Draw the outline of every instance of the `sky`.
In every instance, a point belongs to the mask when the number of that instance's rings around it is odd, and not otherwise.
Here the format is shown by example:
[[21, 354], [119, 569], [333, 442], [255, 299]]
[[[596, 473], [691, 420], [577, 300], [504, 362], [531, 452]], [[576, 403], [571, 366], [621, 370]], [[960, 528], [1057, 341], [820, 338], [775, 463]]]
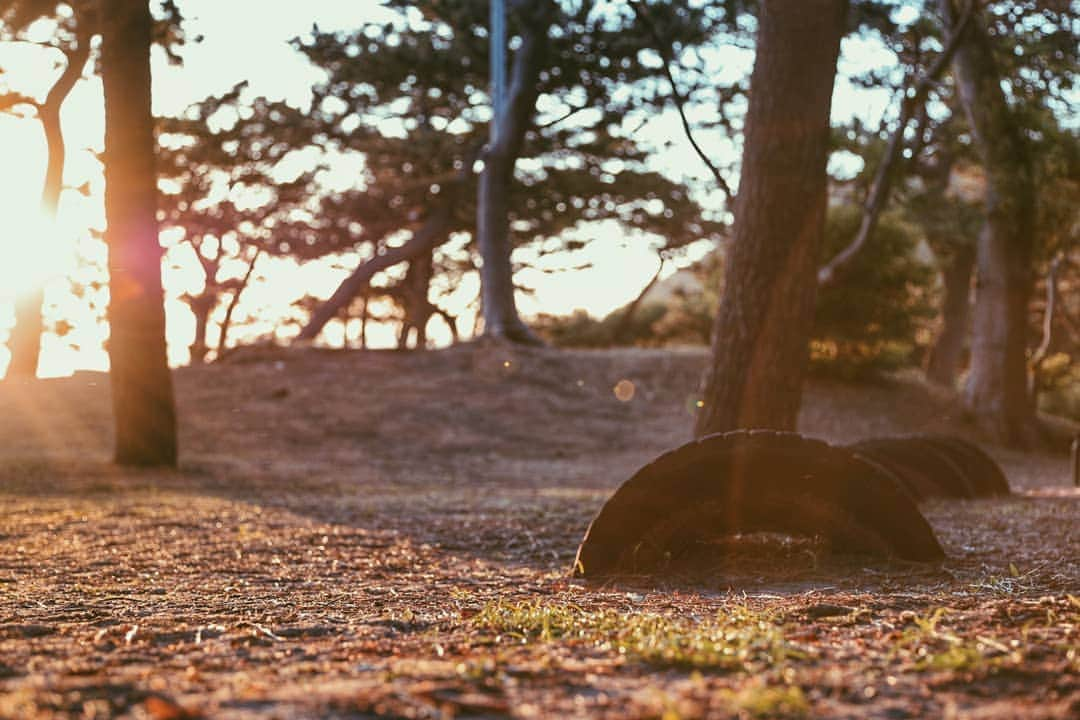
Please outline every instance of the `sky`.
[[[47, 376], [66, 375], [81, 369], [105, 370], [108, 362], [102, 344], [107, 332], [86, 303], [93, 290], [76, 299], [70, 289], [73, 280], [85, 286], [95, 281], [105, 260], [103, 243], [87, 234], [86, 227], [103, 228], [101, 167], [95, 155], [102, 148], [103, 120], [100, 81], [89, 79], [80, 82], [63, 108], [62, 120], [69, 151], [64, 184], [74, 187], [90, 182], [88, 197], [73, 190], [65, 191], [57, 228], [45, 228], [36, 211], [44, 167], [44, 141], [37, 121], [0, 116], [0, 155], [6, 162], [0, 177], [0, 214], [6, 230], [0, 237], [0, 342], [12, 322], [12, 294], [32, 283], [45, 283], [48, 312], [54, 319], [62, 315], [73, 328], [65, 337], [45, 336], [40, 374]], [[251, 93], [304, 106], [320, 73], [289, 46], [290, 39], [318, 25], [323, 30], [356, 28], [368, 22], [385, 22], [393, 16], [375, 0], [306, 0], [300, 3], [267, 3], [263, 0], [179, 0], [191, 36], [203, 36], [202, 42], [185, 50], [183, 66], [171, 66], [159, 55], [154, 62], [154, 110], [160, 115], [176, 115], [195, 102], [247, 80]], [[612, 225], [599, 225], [583, 231], [588, 247], [572, 264], [592, 263], [592, 269], [558, 274], [525, 271], [519, 279], [536, 288], [536, 295], [519, 299], [525, 316], [541, 311], [560, 315], [581, 308], [601, 317], [634, 297], [655, 272], [658, 259], [648, 244], [624, 237]], [[238, 317], [254, 319], [243, 329], [250, 337], [275, 332], [276, 319], [294, 314], [291, 301], [306, 293], [327, 297], [356, 260], [346, 255], [337, 261], [299, 265], [289, 260], [262, 259], [254, 282], [238, 308]], [[164, 279], [171, 364], [185, 364], [195, 323], [179, 295], [199, 289], [192, 256], [183, 251], [168, 255]], [[4, 78], [24, 93], [41, 95], [57, 72], [37, 48], [0, 45], [0, 67], [13, 68]], [[703, 178], [708, 174], [684, 138], [675, 113], [657, 115], [641, 135], [674, 140], [674, 146], [654, 158], [658, 170]], [[886, 92], [860, 90], [840, 79], [834, 93], [834, 120], [857, 115], [875, 121], [890, 103]], [[870, 41], [849, 37], [844, 44], [841, 71], [893, 62], [892, 54]], [[731, 48], [717, 51], [718, 80], [748, 72], [753, 53]], [[732, 146], [716, 136], [701, 135], [698, 140], [723, 163], [731, 161]], [[394, 328], [375, 328], [369, 335], [372, 346], [392, 345]], [[476, 295], [476, 279], [471, 277], [455, 295], [463, 302]], [[322, 335], [327, 344], [340, 345], [342, 330], [335, 322]], [[430, 329], [435, 343], [447, 343], [450, 335], [437, 320]], [[697, 246], [688, 257], [693, 260], [711, 250], [711, 246]], [[7, 348], [0, 348], [0, 372], [7, 365]], [[473, 326], [467, 313], [461, 324], [465, 330]], [[27, 236], [40, 238], [27, 244]]]

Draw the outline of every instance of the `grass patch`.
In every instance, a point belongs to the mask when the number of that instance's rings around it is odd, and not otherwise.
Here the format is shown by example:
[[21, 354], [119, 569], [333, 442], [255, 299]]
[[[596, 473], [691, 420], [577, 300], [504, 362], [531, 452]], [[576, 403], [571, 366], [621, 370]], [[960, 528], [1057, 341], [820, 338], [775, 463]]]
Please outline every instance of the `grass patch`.
[[975, 672], [984, 671], [1007, 664], [1020, 664], [1024, 661], [1022, 651], [994, 638], [981, 636], [971, 637], [962, 637], [941, 627], [941, 622], [949, 612], [944, 608], [939, 608], [929, 615], [915, 618], [912, 627], [905, 631], [898, 648], [905, 654], [910, 654], [913, 669], [919, 672], [945, 671], [950, 672]]
[[730, 695], [727, 699], [734, 709], [755, 718], [797, 718], [808, 717], [811, 707], [803, 691], [798, 686], [772, 686], [762, 685], [749, 687]]
[[632, 659], [664, 667], [742, 672], [755, 672], [807, 657], [805, 652], [786, 641], [783, 629], [770, 614], [759, 612], [740, 604], [729, 605], [712, 617], [698, 619], [669, 617], [653, 613], [619, 612], [610, 609], [588, 610], [574, 604], [543, 602], [497, 602], [486, 604], [470, 621], [475, 629], [497, 633], [497, 640], [509, 638], [521, 642], [578, 642], [609, 650]]

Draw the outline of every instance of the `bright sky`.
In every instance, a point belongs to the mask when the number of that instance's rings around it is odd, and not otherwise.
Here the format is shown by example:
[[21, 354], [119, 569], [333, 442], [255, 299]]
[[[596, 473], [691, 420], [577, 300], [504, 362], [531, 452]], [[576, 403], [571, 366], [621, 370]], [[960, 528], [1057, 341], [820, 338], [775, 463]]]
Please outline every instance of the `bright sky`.
[[[6, 160], [0, 179], [0, 213], [5, 229], [0, 238], [0, 343], [12, 321], [12, 295], [32, 283], [45, 283], [49, 319], [64, 319], [74, 328], [63, 339], [50, 332], [44, 339], [41, 375], [66, 375], [77, 369], [105, 369], [108, 361], [101, 344], [107, 333], [87, 301], [105, 302], [100, 292], [90, 288], [77, 299], [72, 293], [72, 282], [85, 286], [99, 278], [105, 263], [104, 247], [86, 229], [103, 227], [101, 168], [93, 153], [102, 149], [103, 123], [99, 81], [86, 79], [78, 85], [64, 107], [63, 122], [69, 156], [64, 182], [73, 188], [89, 180], [90, 196], [65, 191], [57, 228], [45, 228], [36, 211], [44, 168], [44, 142], [37, 121], [0, 116], [0, 156]], [[183, 67], [169, 66], [158, 58], [154, 68], [154, 104], [157, 114], [173, 115], [208, 95], [220, 93], [246, 79], [253, 93], [303, 106], [319, 73], [288, 45], [290, 39], [318, 24], [321, 29], [346, 29], [392, 17], [376, 0], [307, 0], [301, 3], [267, 3], [263, 0], [180, 0], [191, 35], [202, 35], [205, 41], [186, 50]], [[537, 289], [536, 295], [519, 301], [523, 313], [565, 313], [581, 307], [600, 317], [631, 299], [656, 271], [656, 254], [639, 238], [626, 238], [608, 224], [586, 230], [587, 250], [567, 264], [594, 263], [590, 270], [551, 275], [525, 271], [520, 279]], [[260, 261], [254, 285], [246, 292], [237, 314], [249, 336], [274, 333], [278, 319], [295, 315], [290, 303], [306, 293], [327, 297], [348, 271], [324, 261], [300, 267], [292, 261], [268, 259]], [[184, 252], [170, 254], [164, 277], [171, 363], [185, 364], [195, 325], [185, 305], [176, 299], [186, 291], [198, 290], [199, 280], [191, 270], [194, 258]], [[40, 97], [55, 75], [34, 48], [0, 45], [0, 66], [13, 68], [5, 77], [16, 89]], [[684, 139], [676, 115], [667, 112], [653, 120], [642, 135], [676, 140], [674, 148], [656, 158], [657, 167], [676, 175], [706, 176], [706, 172]], [[886, 93], [857, 90], [841, 79], [835, 88], [834, 115], [839, 121], [855, 114], [876, 120], [889, 102]], [[888, 64], [893, 55], [869, 41], [853, 38], [845, 40], [842, 67]], [[750, 68], [752, 53], [728, 48], [716, 53], [721, 74], [736, 77]], [[721, 137], [702, 135], [698, 140], [724, 162], [735, 149]], [[392, 345], [394, 328], [375, 328], [368, 334], [371, 346]], [[332, 322], [322, 337], [333, 346], [342, 343], [341, 325]], [[463, 300], [475, 296], [476, 279], [469, 279], [458, 293]], [[436, 343], [450, 338], [437, 320], [429, 328]], [[8, 352], [0, 345], [0, 373], [7, 366]], [[467, 332], [473, 321], [464, 313], [461, 326]], [[696, 248], [697, 257], [710, 248]]]

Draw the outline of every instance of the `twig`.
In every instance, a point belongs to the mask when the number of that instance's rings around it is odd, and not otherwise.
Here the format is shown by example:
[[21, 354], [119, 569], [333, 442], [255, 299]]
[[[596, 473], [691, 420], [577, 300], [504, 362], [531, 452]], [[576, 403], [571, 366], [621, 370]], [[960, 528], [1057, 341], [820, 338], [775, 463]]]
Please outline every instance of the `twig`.
[[675, 61], [671, 53], [669, 45], [662, 36], [650, 17], [646, 8], [637, 0], [631, 0], [629, 4], [636, 16], [646, 27], [653, 38], [657, 51], [661, 56], [664, 72], [672, 91], [672, 97], [680, 118], [684, 133], [695, 152], [712, 174], [718, 186], [730, 203], [734, 196], [732, 189], [717, 167], [708, 157], [695, 139], [692, 128], [686, 115], [684, 106], [686, 102], [686, 98], [680, 90], [671, 69]]

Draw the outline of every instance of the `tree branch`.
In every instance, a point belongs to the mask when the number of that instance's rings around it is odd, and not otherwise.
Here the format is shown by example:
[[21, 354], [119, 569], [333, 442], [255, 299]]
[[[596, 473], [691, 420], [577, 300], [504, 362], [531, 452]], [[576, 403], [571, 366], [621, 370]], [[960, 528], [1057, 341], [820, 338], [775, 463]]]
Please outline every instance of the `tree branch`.
[[621, 342], [631, 328], [634, 316], [647, 295], [656, 285], [665, 266], [666, 262], [664, 255], [658, 252], [659, 264], [653, 276], [634, 299], [629, 303], [612, 334], [612, 340], [616, 343]]
[[244, 275], [240, 281], [231, 299], [222, 322], [218, 341], [217, 352], [217, 357], [221, 358], [224, 351], [228, 333], [230, 328], [234, 312], [238, 304], [241, 295], [248, 285], [254, 270], [256, 264], [262, 253], [262, 248], [257, 248], [250, 262]]
[[676, 63], [672, 56], [669, 43], [664, 39], [650, 16], [646, 7], [641, 4], [639, 0], [630, 0], [629, 4], [639, 21], [643, 23], [653, 38], [657, 51], [661, 56], [664, 72], [672, 91], [672, 99], [678, 112], [685, 135], [693, 149], [712, 174], [718, 186], [730, 203], [734, 196], [731, 188], [715, 164], [711, 161], [697, 142], [685, 111], [686, 98], [680, 90], [671, 68]]
[[951, 30], [949, 38], [942, 52], [901, 101], [897, 127], [890, 139], [886, 152], [876, 172], [866, 201], [860, 226], [853, 241], [817, 272], [819, 289], [833, 286], [868, 243], [888, 202], [894, 178], [893, 169], [902, 155], [904, 134], [912, 118], [925, 103], [928, 94], [934, 83], [951, 60], [960, 43], [963, 32], [972, 16], [975, 4], [974, 0], [969, 0], [961, 16]]

